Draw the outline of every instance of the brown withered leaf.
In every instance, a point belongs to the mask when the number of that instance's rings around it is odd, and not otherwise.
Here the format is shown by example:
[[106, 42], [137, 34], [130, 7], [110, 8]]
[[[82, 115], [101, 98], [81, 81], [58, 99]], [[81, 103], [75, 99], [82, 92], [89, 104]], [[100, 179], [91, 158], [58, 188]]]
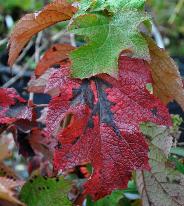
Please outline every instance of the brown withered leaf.
[[0, 176], [5, 177], [8, 179], [10, 179], [14, 180], [14, 181], [19, 179], [19, 178], [13, 170], [9, 167], [4, 164], [6, 163], [0, 162]]
[[14, 193], [13, 189], [19, 186], [22, 186], [23, 185], [23, 181], [16, 181], [9, 179], [5, 177], [0, 177], [0, 199], [9, 201], [10, 202], [15, 203], [19, 205], [25, 205], [19, 201], [15, 196], [14, 198], [15, 191]]
[[9, 42], [9, 58], [8, 62], [10, 66], [12, 66], [21, 51], [26, 44], [31, 38], [33, 36], [44, 29], [59, 22], [64, 21], [71, 19], [71, 18], [76, 11], [76, 8], [74, 7], [65, 0], [56, 0], [58, 1], [54, 1], [46, 6], [41, 11], [34, 13], [28, 14], [23, 17], [19, 21], [16, 25], [10, 37]]
[[173, 100], [176, 100], [181, 106], [184, 111], [184, 92], [182, 80], [177, 66], [174, 61], [168, 54], [164, 49], [159, 48], [156, 44], [151, 38], [147, 37], [146, 37], [149, 44], [149, 47], [151, 59], [151, 64], [150, 62], [152, 76], [153, 78], [153, 85], [154, 95], [161, 99], [163, 102], [167, 104], [169, 102]]
[[74, 48], [73, 46], [66, 44], [56, 44], [46, 51], [46, 52], [38, 64], [35, 70], [35, 75], [38, 77], [44, 73], [48, 68], [53, 66], [54, 64], [58, 64], [62, 61], [68, 59], [69, 52], [70, 53]]
[[29, 92], [40, 93], [44, 93], [45, 88], [50, 75], [54, 69], [55, 68], [51, 68], [49, 69], [42, 75], [38, 78], [36, 79], [37, 78], [33, 75], [31, 79], [28, 83], [28, 88], [27, 88]]

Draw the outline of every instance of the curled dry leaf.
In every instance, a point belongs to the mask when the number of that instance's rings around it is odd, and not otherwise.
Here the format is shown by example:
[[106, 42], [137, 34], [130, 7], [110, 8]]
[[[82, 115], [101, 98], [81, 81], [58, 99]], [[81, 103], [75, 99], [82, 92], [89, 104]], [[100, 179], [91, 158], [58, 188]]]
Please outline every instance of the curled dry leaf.
[[71, 18], [76, 11], [76, 8], [71, 5], [65, 0], [58, 0], [51, 3], [46, 6], [40, 11], [36, 13], [27, 14], [22, 18], [19, 21], [16, 25], [10, 37], [9, 44], [9, 58], [8, 62], [11, 67], [14, 63], [19, 54], [28, 41], [36, 34], [46, 28], [59, 22], [64, 21], [71, 19]]
[[153, 82], [154, 95], [161, 99], [164, 103], [167, 103], [173, 100], [176, 100], [181, 106], [184, 111], [184, 92], [182, 80], [177, 66], [173, 59], [170, 57], [164, 49], [160, 49], [152, 39], [148, 37], [146, 37], [149, 44], [149, 48], [151, 57], [151, 63], [150, 63]]
[[48, 50], [46, 52], [38, 64], [35, 70], [35, 74], [37, 77], [43, 74], [48, 68], [53, 66], [54, 64], [58, 64], [62, 61], [68, 59], [69, 52], [70, 53], [74, 48], [73, 46], [65, 44], [55, 44]]

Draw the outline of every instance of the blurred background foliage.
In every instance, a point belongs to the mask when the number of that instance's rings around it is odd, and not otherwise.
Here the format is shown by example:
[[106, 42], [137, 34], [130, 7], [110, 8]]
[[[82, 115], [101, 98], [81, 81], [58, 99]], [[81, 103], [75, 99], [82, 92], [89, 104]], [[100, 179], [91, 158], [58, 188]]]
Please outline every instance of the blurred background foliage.
[[172, 56], [184, 56], [184, 20], [183, 22], [184, 16], [184, 0], [148, 0], [148, 5], [152, 13], [153, 18], [161, 33], [166, 47], [169, 51]]

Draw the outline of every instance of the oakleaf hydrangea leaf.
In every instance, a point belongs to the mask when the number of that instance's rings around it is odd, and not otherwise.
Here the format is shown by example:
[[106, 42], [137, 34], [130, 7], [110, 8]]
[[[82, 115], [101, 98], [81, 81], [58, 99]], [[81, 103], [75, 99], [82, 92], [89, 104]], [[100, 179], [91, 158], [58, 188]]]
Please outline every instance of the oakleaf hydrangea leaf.
[[137, 183], [138, 189], [142, 197], [143, 206], [179, 206], [183, 205], [184, 201], [184, 193], [183, 195], [184, 187], [184, 175], [175, 170], [172, 165], [167, 162], [168, 153], [172, 145], [172, 138], [169, 133], [169, 129], [165, 127], [159, 127], [149, 123], [146, 130], [145, 124], [142, 128], [144, 134], [148, 136], [152, 139], [149, 149], [150, 149], [149, 157], [149, 161], [151, 166], [151, 172], [145, 171], [137, 171]]
[[71, 206], [72, 204], [69, 200], [67, 196], [67, 195], [71, 188], [71, 182], [67, 180], [66, 181], [63, 177], [57, 178], [50, 178], [39, 176], [35, 176], [27, 182], [22, 188], [20, 196], [21, 200], [27, 204], [27, 206]]
[[[48, 82], [48, 88], [52, 89], [56, 85], [56, 81], [58, 81], [57, 85], [61, 85], [59, 96], [54, 97], [49, 104], [46, 123], [48, 134], [58, 134], [58, 144], [55, 148], [54, 159], [54, 164], [56, 172], [60, 170], [65, 171], [69, 170], [85, 163], [91, 164], [93, 168], [93, 172], [84, 185], [84, 194], [89, 194], [93, 200], [97, 200], [109, 194], [114, 190], [127, 188], [127, 184], [130, 179], [132, 172], [138, 169], [149, 169], [148, 158], [148, 146], [145, 138], [140, 131], [139, 125], [143, 122], [152, 122], [163, 125], [170, 125], [170, 116], [165, 106], [146, 89], [146, 84], [152, 81], [150, 74], [148, 62], [142, 60], [121, 56], [119, 60], [119, 76], [118, 80], [106, 74], [101, 74], [91, 78], [82, 80], [70, 78], [70, 70], [64, 65], [50, 76]], [[67, 127], [59, 130], [61, 123], [69, 113], [73, 118]], [[56, 76], [61, 77], [56, 80]]]
[[70, 57], [73, 63], [72, 68], [72, 73], [73, 77], [82, 78], [86, 78], [94, 75], [100, 73], [106, 73], [111, 75], [117, 77], [118, 71], [118, 59], [120, 54], [122, 50], [129, 50], [133, 53], [133, 57], [145, 59], [149, 59], [149, 51], [145, 40], [139, 32], [137, 28], [141, 23], [149, 19], [145, 12], [125, 10], [121, 13], [119, 13], [110, 19], [104, 15], [96, 14], [88, 14], [77, 17], [72, 24], [69, 29], [72, 32], [78, 35], [84, 35], [86, 38], [87, 44], [71, 52]]

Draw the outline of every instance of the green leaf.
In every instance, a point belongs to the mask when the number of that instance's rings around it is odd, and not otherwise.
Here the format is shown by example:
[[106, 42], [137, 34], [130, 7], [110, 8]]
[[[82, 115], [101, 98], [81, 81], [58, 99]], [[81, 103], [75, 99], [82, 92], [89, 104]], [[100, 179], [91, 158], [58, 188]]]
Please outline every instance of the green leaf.
[[144, 7], [145, 1], [147, 0], [107, 0], [106, 3], [107, 1], [106, 5], [107, 3], [107, 7], [109, 7], [111, 11], [116, 12], [121, 9], [143, 9]]
[[133, 57], [141, 58], [145, 59], [149, 59], [149, 52], [146, 41], [143, 37], [139, 32], [137, 28], [141, 23], [149, 19], [149, 18], [144, 12], [124, 10], [122, 13], [119, 13], [114, 16], [115, 17], [109, 18], [103, 15], [97, 14], [88, 14], [81, 16], [77, 17], [72, 24], [69, 29], [72, 33], [79, 35], [84, 35], [86, 38], [87, 44], [71, 52], [70, 57], [72, 61], [72, 76], [78, 78], [87, 78], [94, 75], [101, 73], [106, 73], [111, 75], [117, 78], [118, 70], [118, 59], [120, 54], [122, 50], [131, 50], [133, 53]]
[[136, 179], [137, 179], [137, 183], [138, 189], [142, 197], [143, 206], [155, 206], [153, 205], [160, 206], [179, 206], [183, 205], [184, 199], [183, 190], [184, 192], [184, 175], [175, 170], [172, 165], [167, 162], [168, 152], [172, 145], [171, 137], [169, 133], [169, 129], [162, 127], [157, 126], [149, 123], [147, 124], [148, 128], [146, 130], [146, 124], [141, 128], [144, 134], [151, 139], [150, 146], [149, 160], [151, 167], [151, 172], [145, 171], [138, 171]]
[[[81, 0], [79, 5], [79, 9], [76, 16], [78, 16], [85, 13], [88, 9], [91, 12], [98, 11], [102, 11], [105, 9], [106, 9], [111, 12], [115, 13], [123, 9], [135, 9], [139, 10], [144, 8], [145, 2], [147, 0]], [[77, 1], [72, 1], [75, 2]]]
[[114, 191], [111, 195], [107, 196], [106, 197], [99, 200], [95, 202], [93, 202], [89, 197], [87, 200], [87, 206], [119, 206], [119, 202], [122, 197], [123, 199], [123, 191], [117, 190], [118, 191]]
[[127, 198], [130, 197], [137, 197], [133, 199], [137, 199], [138, 195], [138, 192], [136, 186], [135, 181], [131, 180], [128, 184], [128, 188], [124, 190], [119, 190], [113, 191], [111, 195], [105, 197], [95, 202], [93, 202], [89, 196], [87, 199], [87, 206], [122, 206], [120, 205], [127, 206], [131, 206], [131, 201]]
[[69, 180], [65, 180], [63, 177], [57, 178], [48, 178], [39, 176], [35, 176], [24, 185], [21, 191], [20, 196], [21, 201], [22, 201], [28, 205], [26, 206], [71, 206], [72, 204], [69, 200], [67, 196], [67, 195], [71, 188], [71, 183]]
[[174, 154], [179, 156], [184, 157], [184, 148], [180, 147], [175, 147], [171, 148], [171, 154]]
[[173, 163], [174, 163], [177, 170], [183, 174], [184, 174], [184, 164], [181, 162], [176, 158], [172, 156], [168, 158], [170, 159], [169, 160]]

